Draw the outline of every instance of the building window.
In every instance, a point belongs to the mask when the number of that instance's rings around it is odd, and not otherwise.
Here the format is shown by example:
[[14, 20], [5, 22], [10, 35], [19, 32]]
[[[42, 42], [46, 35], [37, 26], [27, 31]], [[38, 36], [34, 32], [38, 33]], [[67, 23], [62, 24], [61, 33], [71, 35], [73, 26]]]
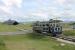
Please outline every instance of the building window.
[[56, 23], [56, 27], [59, 27], [58, 23], [57, 25]]
[[40, 26], [41, 26], [41, 25], [40, 24]]
[[48, 30], [48, 28], [43, 28], [43, 30]]
[[52, 24], [49, 25], [52, 26]]
[[55, 24], [52, 25], [55, 26]]
[[60, 31], [60, 28], [55, 28], [55, 32], [58, 31]]
[[49, 26], [49, 24], [46, 24], [46, 26]]
[[43, 26], [45, 26], [44, 23]]

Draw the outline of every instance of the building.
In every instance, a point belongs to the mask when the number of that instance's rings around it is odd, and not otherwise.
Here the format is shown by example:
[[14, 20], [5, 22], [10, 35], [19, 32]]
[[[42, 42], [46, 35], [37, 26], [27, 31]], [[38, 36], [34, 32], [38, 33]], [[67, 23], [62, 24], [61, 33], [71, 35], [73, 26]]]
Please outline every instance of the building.
[[55, 35], [63, 33], [62, 32], [62, 27], [60, 22], [56, 20], [54, 20], [50, 19], [52, 20], [40, 22], [38, 21], [33, 24], [33, 31], [41, 33], [52, 33], [53, 36], [57, 36]]
[[13, 25], [18, 25], [19, 23], [17, 21], [9, 19], [10, 20], [5, 21], [4, 24]]

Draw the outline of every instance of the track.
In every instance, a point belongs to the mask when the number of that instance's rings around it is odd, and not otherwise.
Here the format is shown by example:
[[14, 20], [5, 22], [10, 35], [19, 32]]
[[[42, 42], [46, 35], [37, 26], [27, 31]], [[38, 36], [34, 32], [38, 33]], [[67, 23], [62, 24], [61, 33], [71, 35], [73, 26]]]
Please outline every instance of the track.
[[66, 43], [75, 45], [75, 36], [62, 36], [58, 37], [52, 37], [58, 41]]
[[71, 44], [75, 45], [75, 42], [70, 41], [58, 38], [56, 38], [56, 40], [61, 42]]

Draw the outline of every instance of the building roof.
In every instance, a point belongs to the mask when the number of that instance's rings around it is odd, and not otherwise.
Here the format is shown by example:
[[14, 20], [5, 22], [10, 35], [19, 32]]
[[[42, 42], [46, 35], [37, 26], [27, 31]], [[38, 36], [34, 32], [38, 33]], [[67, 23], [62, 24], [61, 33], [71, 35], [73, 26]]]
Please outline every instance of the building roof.
[[9, 19], [10, 20], [5, 21], [4, 23], [12, 25], [13, 24], [16, 22], [19, 23], [17, 21]]

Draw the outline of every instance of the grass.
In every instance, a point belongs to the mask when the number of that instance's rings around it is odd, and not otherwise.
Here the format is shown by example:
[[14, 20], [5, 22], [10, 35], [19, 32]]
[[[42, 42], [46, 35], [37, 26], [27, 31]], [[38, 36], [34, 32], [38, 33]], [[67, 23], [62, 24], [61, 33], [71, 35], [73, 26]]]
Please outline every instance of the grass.
[[6, 32], [13, 31], [17, 31], [17, 28], [16, 30], [15, 26], [3, 24], [0, 24], [0, 32]]
[[[7, 50], [75, 50], [75, 46], [73, 45], [67, 44], [64, 46], [59, 45], [62, 43], [58, 42], [50, 37], [37, 34], [34, 33], [34, 34], [20, 35], [16, 35], [4, 36], [0, 36], [0, 37], [5, 43], [5, 47], [6, 45]], [[36, 36], [33, 36], [34, 35]], [[0, 50], [1, 50], [1, 49], [0, 48]]]
[[[64, 45], [66, 46], [61, 46], [60, 44], [62, 43], [57, 41], [56, 40], [51, 38], [52, 37], [40, 35], [35, 33], [29, 33], [31, 34], [21, 35], [10, 35], [0, 36], [0, 50], [75, 50], [75, 46], [74, 45], [66, 44]], [[23, 25], [25, 24], [21, 24], [14, 26], [12, 25], [0, 24], [0, 32], [8, 32], [12, 31], [16, 31], [20, 30], [15, 27], [17, 27], [21, 29], [31, 29], [31, 27], [32, 29], [31, 24], [27, 24]], [[73, 30], [71, 30], [67, 31], [69, 30], [65, 31], [62, 33], [68, 36], [72, 35], [70, 36], [75, 36], [75, 31]], [[65, 27], [67, 27], [66, 25]]]
[[63, 23], [62, 26], [64, 28], [70, 28], [72, 26], [68, 23]]
[[[0, 23], [0, 32], [12, 32], [19, 31], [20, 28], [21, 29], [31, 29], [31, 25], [29, 24], [20, 24], [15, 26], [13, 25], [9, 25]], [[18, 29], [18, 28], [19, 28], [19, 29]]]
[[4, 43], [3, 39], [0, 38], [0, 50], [6, 50], [5, 41]]
[[75, 30], [67, 30], [63, 32], [64, 35], [69, 36], [75, 36]]
[[75, 30], [71, 27], [74, 27], [69, 23], [63, 23], [62, 26], [63, 30], [66, 30], [62, 32], [64, 33], [63, 34], [67, 36], [75, 36]]
[[32, 29], [32, 28], [31, 24], [27, 23], [29, 24], [20, 24], [15, 26], [19, 28], [22, 29]]

